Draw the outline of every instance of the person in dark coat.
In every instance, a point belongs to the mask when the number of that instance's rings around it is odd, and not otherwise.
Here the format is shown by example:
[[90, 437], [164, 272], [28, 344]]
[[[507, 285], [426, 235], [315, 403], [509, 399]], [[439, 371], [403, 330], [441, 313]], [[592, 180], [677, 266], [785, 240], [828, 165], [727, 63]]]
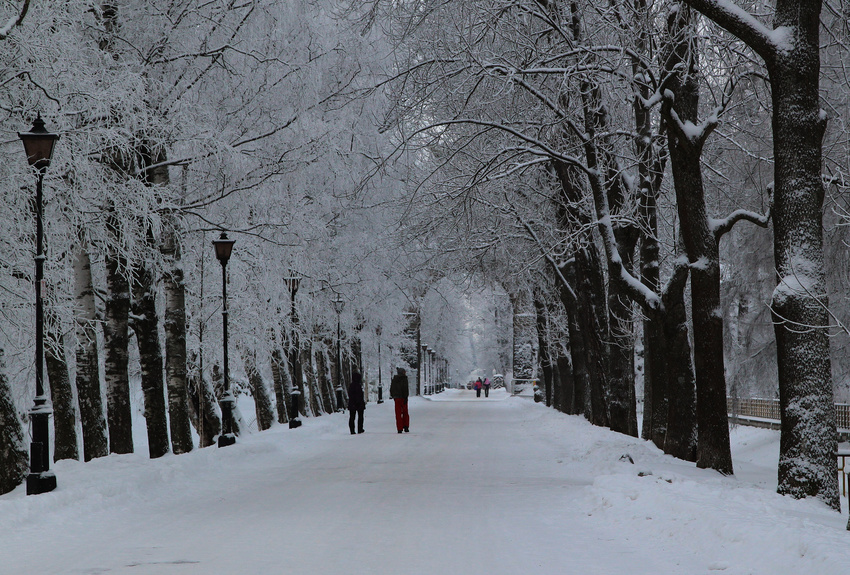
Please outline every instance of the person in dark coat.
[[358, 419], [357, 433], [364, 433], [364, 420], [365, 402], [362, 384], [362, 375], [355, 371], [352, 375], [351, 382], [348, 391], [349, 400], [348, 405], [350, 415], [349, 422], [350, 433], [355, 435], [355, 414]]
[[397, 367], [397, 374], [391, 379], [390, 393], [390, 397], [394, 400], [395, 406], [396, 424], [398, 433], [409, 432], [409, 417], [408, 406], [409, 384], [405, 368]]

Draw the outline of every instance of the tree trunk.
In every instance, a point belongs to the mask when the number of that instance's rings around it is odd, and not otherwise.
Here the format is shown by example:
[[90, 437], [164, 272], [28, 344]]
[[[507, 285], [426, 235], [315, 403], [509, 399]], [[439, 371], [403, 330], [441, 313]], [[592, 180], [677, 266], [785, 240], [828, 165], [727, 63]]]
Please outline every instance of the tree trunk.
[[[696, 383], [692, 361], [684, 291], [688, 276], [689, 267], [685, 265], [677, 265], [673, 275], [662, 297], [664, 308], [662, 338], [659, 342], [665, 350], [665, 360], [656, 379], [658, 383], [666, 383], [666, 389], [663, 390], [668, 410], [664, 417], [666, 421], [663, 449], [668, 454], [687, 461], [697, 461]], [[653, 318], [652, 323], [662, 323]]]
[[4, 350], [0, 349], [0, 495], [10, 492], [23, 482], [29, 470], [29, 455], [25, 441], [23, 429], [12, 396], [7, 376], [4, 355]]
[[[107, 418], [109, 433], [109, 447], [111, 453], [130, 453], [134, 451], [132, 428], [132, 415], [128, 367], [130, 291], [126, 261], [114, 247], [108, 247], [105, 261], [106, 267], [107, 295], [105, 305], [105, 315], [103, 327], [105, 356], [104, 360], [107, 403]], [[121, 240], [115, 213], [110, 213], [107, 225], [110, 231], [110, 241], [117, 243]]]
[[[591, 412], [586, 407], [589, 403], [590, 378], [587, 368], [587, 354], [578, 320], [578, 313], [577, 300], [568, 295], [565, 286], [560, 286], [560, 299], [567, 312], [568, 319], [570, 359], [572, 368], [573, 384], [573, 392], [572, 401], [568, 402], [569, 414], [583, 414], [587, 415]], [[562, 268], [562, 272], [567, 281], [572, 285], [577, 285], [575, 277], [575, 264], [570, 264]]]
[[796, 31], [792, 50], [777, 49], [774, 61], [767, 61], [772, 87], [775, 181], [774, 220], [774, 254], [778, 284], [771, 301], [777, 345], [782, 426], [778, 475], [778, 492], [796, 497], [816, 496], [836, 510], [839, 506], [835, 460], [837, 438], [828, 331], [829, 320], [823, 244], [822, 210], [824, 197], [822, 177], [822, 141], [827, 117], [819, 105], [819, 18], [821, 2], [813, 0], [802, 1], [778, 0], [774, 27], [787, 26]]
[[707, 0], [685, 0], [748, 44], [765, 60], [771, 84], [774, 161], [774, 255], [778, 284], [773, 294], [772, 309], [776, 336], [782, 428], [778, 474], [778, 492], [796, 497], [816, 496], [835, 509], [840, 509], [835, 462], [837, 439], [828, 334], [827, 294], [824, 272], [822, 209], [824, 197], [822, 174], [822, 141], [827, 119], [819, 101], [820, 61], [820, 0], [777, 0], [773, 26], [782, 34], [769, 34], [724, 4]]
[[329, 367], [329, 359], [326, 349], [320, 349], [316, 354], [316, 362], [317, 376], [319, 380], [319, 387], [321, 390], [323, 403], [327, 412], [331, 413], [333, 409], [335, 395]]
[[107, 425], [103, 410], [100, 384], [96, 329], [97, 319], [89, 255], [84, 245], [77, 244], [74, 248], [74, 266], [75, 278], [77, 351], [76, 356], [76, 384], [82, 428], [84, 461], [88, 461], [94, 458], [108, 455]]
[[551, 355], [548, 339], [548, 334], [546, 312], [544, 304], [535, 297], [534, 302], [538, 339], [538, 364], [543, 375], [542, 388], [544, 401], [547, 407], [551, 407], [553, 403], [554, 369], [553, 368], [554, 362]]
[[163, 363], [159, 337], [159, 323], [156, 307], [156, 297], [153, 274], [145, 262], [141, 262], [134, 272], [132, 313], [134, 317], [131, 325], [136, 338], [140, 356], [141, 382], [144, 399], [144, 412], [146, 423], [150, 458], [157, 458], [169, 452], [168, 426], [165, 401], [163, 375]]
[[263, 431], [270, 428], [274, 420], [274, 415], [269, 394], [265, 382], [256, 365], [256, 358], [252, 352], [243, 349], [241, 353], [245, 367], [251, 392], [254, 399], [255, 407], [255, 412], [258, 430]]
[[708, 132], [696, 138], [678, 128], [679, 122], [698, 125], [699, 81], [697, 54], [693, 47], [697, 32], [691, 20], [689, 7], [683, 6], [668, 17], [668, 37], [671, 43], [665, 55], [664, 68], [670, 76], [667, 89], [675, 96], [672, 105], [667, 100], [661, 110], [668, 129], [668, 144], [682, 238], [691, 268], [692, 318], [694, 333], [699, 334], [694, 340], [694, 365], [696, 377], [698, 446], [697, 451], [697, 467], [711, 468], [730, 476], [733, 472], [726, 406], [726, 390], [723, 351], [723, 328], [720, 310], [720, 274], [718, 242], [710, 225], [706, 206], [700, 160], [704, 139]]
[[189, 379], [189, 412], [191, 420], [199, 436], [199, 448], [215, 445], [215, 439], [221, 432], [221, 420], [215, 408], [217, 404], [212, 388], [205, 378], [202, 378], [200, 372], [195, 372]]
[[301, 367], [305, 377], [306, 383], [304, 386], [309, 393], [305, 398], [304, 404], [309, 401], [310, 410], [313, 416], [320, 416], [322, 413], [319, 403], [319, 392], [317, 386], [315, 369], [313, 365], [312, 356], [313, 348], [312, 343], [309, 339], [302, 342], [300, 358]]
[[277, 421], [281, 424], [288, 423], [289, 419], [290, 391], [291, 380], [289, 374], [281, 349], [275, 345], [272, 351], [271, 358], [271, 366], [276, 404]]
[[74, 399], [65, 352], [65, 343], [60, 321], [52, 307], [48, 305], [45, 311], [46, 337], [45, 346], [45, 354], [46, 372], [49, 384], [54, 414], [54, 461], [65, 459], [79, 460], [79, 456], [77, 440], [76, 417], [76, 410], [74, 404]]
[[169, 269], [164, 278], [165, 312], [164, 324], [165, 332], [165, 371], [171, 443], [174, 454], [179, 454], [191, 451], [193, 446], [188, 410], [187, 359], [185, 299], [185, 286], [174, 229], [165, 234], [162, 250], [170, 264]]

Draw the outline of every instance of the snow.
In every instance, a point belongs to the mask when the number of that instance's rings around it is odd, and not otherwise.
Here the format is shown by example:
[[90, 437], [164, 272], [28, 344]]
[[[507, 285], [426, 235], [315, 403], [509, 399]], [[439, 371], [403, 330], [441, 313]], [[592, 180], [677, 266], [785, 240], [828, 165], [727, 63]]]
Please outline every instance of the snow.
[[845, 518], [815, 500], [795, 500], [775, 494], [778, 432], [744, 427], [731, 429], [736, 477], [727, 477], [666, 456], [647, 442], [617, 434], [498, 389], [488, 398], [474, 399], [474, 391], [452, 390], [427, 398], [410, 398], [411, 433], [398, 435], [394, 428], [392, 402], [367, 405], [364, 435], [349, 436], [346, 413], [306, 419], [297, 431], [282, 426], [240, 437], [236, 445], [150, 460], [144, 454], [114, 455], [87, 463], [63, 461], [55, 465], [59, 486], [53, 493], [27, 497], [22, 487], [0, 498], [0, 573], [231, 574], [277, 573], [462, 574], [707, 574], [847, 573], [850, 545]]

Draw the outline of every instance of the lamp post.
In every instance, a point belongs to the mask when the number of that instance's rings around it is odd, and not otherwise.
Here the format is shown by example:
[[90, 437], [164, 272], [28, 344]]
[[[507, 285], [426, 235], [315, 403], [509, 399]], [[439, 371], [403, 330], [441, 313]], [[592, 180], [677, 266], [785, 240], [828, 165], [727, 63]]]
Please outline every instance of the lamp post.
[[299, 411], [299, 404], [301, 392], [296, 382], [300, 380], [301, 374], [300, 365], [298, 362], [298, 352], [299, 348], [297, 328], [298, 317], [296, 312], [295, 301], [296, 295], [302, 278], [290, 268], [289, 274], [284, 280], [290, 292], [291, 298], [291, 307], [290, 312], [291, 328], [289, 360], [292, 375], [290, 392], [291, 404], [289, 419], [289, 428], [292, 429], [299, 427], [303, 423], [298, 419]]
[[222, 431], [218, 439], [218, 447], [224, 447], [234, 444], [236, 440], [232, 430], [232, 415], [234, 399], [230, 391], [228, 355], [228, 311], [226, 266], [230, 258], [235, 240], [228, 239], [226, 232], [221, 232], [220, 237], [212, 242], [214, 246], [216, 255], [222, 267], [222, 284], [223, 306], [222, 310], [223, 326], [223, 372], [224, 392], [220, 402], [222, 413]]
[[338, 293], [336, 300], [333, 300], [334, 309], [337, 314], [337, 362], [336, 385], [335, 389], [337, 402], [337, 410], [341, 411], [345, 409], [342, 404], [343, 400], [341, 378], [342, 365], [341, 354], [341, 343], [340, 320], [341, 314], [346, 303]]
[[376, 334], [378, 338], [378, 350], [377, 348], [378, 356], [378, 398], [377, 403], [379, 404], [383, 403], [382, 373], [381, 350], [381, 340], [382, 328], [380, 325], [376, 327]]
[[49, 492], [56, 488], [56, 476], [49, 468], [49, 435], [48, 422], [52, 409], [44, 390], [43, 366], [44, 360], [43, 335], [44, 325], [43, 300], [43, 268], [46, 257], [43, 248], [43, 179], [51, 160], [54, 146], [60, 135], [46, 131], [44, 122], [38, 114], [30, 131], [18, 134], [23, 143], [29, 164], [37, 173], [36, 198], [36, 274], [35, 278], [36, 312], [36, 358], [36, 393], [33, 406], [30, 412], [32, 427], [30, 457], [30, 472], [26, 478], [27, 495]]

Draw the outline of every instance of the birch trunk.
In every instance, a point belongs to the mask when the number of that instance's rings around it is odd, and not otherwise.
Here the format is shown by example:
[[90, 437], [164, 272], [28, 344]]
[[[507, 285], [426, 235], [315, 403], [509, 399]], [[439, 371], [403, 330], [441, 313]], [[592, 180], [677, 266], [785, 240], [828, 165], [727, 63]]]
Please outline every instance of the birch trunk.
[[23, 482], [27, 475], [29, 468], [29, 455], [25, 441], [23, 428], [14, 404], [7, 376], [4, 355], [4, 350], [0, 349], [0, 495], [10, 492]]
[[169, 269], [164, 278], [165, 312], [165, 371], [171, 443], [174, 454], [179, 454], [191, 451], [193, 447], [188, 409], [187, 358], [186, 335], [185, 292], [183, 273], [179, 256], [179, 249], [173, 228], [169, 230], [165, 235], [161, 249], [169, 265]]
[[82, 428], [84, 461], [88, 461], [94, 458], [108, 455], [107, 427], [101, 395], [96, 328], [96, 310], [89, 255], [84, 245], [79, 244], [74, 247], [74, 259], [76, 314], [76, 336], [77, 340], [76, 363], [76, 384]]

